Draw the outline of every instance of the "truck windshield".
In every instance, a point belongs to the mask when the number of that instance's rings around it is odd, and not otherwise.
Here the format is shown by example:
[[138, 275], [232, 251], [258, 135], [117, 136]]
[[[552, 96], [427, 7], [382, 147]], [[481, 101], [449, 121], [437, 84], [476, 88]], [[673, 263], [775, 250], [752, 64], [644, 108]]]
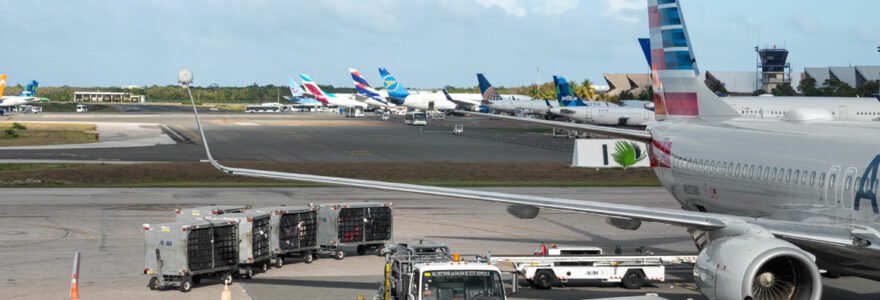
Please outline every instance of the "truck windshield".
[[422, 280], [421, 291], [422, 299], [427, 300], [504, 300], [504, 291], [498, 271], [480, 270], [443, 270], [441, 271], [427, 271], [423, 273]]
[[420, 114], [414, 114], [413, 116], [415, 121], [416, 120], [423, 121], [427, 119], [427, 118], [426, 114], [422, 113], [418, 113]]

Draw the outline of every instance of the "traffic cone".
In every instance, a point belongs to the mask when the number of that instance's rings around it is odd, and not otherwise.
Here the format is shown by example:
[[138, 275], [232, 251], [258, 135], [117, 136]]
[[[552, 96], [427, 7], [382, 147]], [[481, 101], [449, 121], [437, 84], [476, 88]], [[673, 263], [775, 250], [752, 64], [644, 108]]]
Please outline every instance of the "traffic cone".
[[75, 273], [72, 278], [72, 280], [70, 292], [70, 299], [80, 299], [78, 292], [78, 285], [76, 275]]
[[228, 286], [228, 282], [224, 280], [224, 289], [222, 293], [221, 294], [221, 300], [231, 300], [231, 293]]

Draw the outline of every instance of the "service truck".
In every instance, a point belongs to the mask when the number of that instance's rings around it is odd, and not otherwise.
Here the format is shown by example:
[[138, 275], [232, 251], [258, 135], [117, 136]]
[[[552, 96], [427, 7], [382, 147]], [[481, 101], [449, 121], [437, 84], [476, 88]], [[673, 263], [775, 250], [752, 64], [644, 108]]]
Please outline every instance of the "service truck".
[[602, 282], [619, 283], [624, 287], [630, 289], [636, 289], [641, 288], [645, 282], [661, 282], [665, 280], [665, 266], [690, 263], [694, 264], [697, 258], [697, 254], [684, 254], [656, 255], [647, 252], [634, 255], [609, 255], [602, 252], [601, 248], [593, 247], [557, 247], [553, 245], [548, 248], [542, 244], [540, 249], [532, 255], [496, 255], [491, 257], [492, 263], [510, 263], [516, 269], [516, 273], [525, 278], [531, 287], [541, 289], [549, 289], [557, 282], [567, 283], [571, 280], [594, 280]]
[[386, 259], [384, 274], [384, 280], [379, 289], [379, 293], [375, 299], [390, 300], [427, 300], [450, 299], [473, 300], [505, 300], [506, 296], [499, 269], [491, 262], [489, 254], [485, 256], [452, 254], [447, 244], [425, 243], [419, 240], [418, 242], [396, 243], [383, 249]]

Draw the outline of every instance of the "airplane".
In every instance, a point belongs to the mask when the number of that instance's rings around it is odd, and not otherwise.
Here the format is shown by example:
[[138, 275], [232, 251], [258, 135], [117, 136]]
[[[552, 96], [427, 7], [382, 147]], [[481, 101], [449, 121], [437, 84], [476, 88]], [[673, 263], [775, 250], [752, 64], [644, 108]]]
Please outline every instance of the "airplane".
[[548, 115], [553, 107], [549, 101], [536, 101], [529, 98], [527, 99], [515, 97], [508, 97], [506, 98], [499, 94], [487, 79], [483, 73], [477, 73], [478, 82], [482, 96], [482, 105], [496, 111], [511, 114], [515, 114], [518, 109], [523, 109], [530, 110], [535, 113], [541, 115]]
[[355, 95], [355, 99], [376, 107], [389, 108], [394, 108], [398, 106], [385, 100], [388, 96], [387, 92], [383, 91], [378, 91], [372, 88], [371, 86], [359, 71], [349, 67], [349, 71], [352, 77], [357, 93]]
[[316, 96], [306, 92], [295, 82], [293, 78], [289, 77], [288, 78], [289, 87], [291, 92], [291, 96], [282, 96], [287, 100], [295, 103], [300, 106], [309, 107], [323, 107], [323, 102], [313, 99]]
[[[880, 121], [880, 103], [880, 99], [849, 97], [824, 97], [802, 96], [774, 96], [770, 94], [755, 96], [733, 96], [721, 97], [721, 99], [731, 106], [742, 115], [762, 119], [771, 118], [780, 119], [785, 118], [788, 112], [796, 108], [813, 108], [818, 110], [813, 113], [819, 114], [823, 117], [838, 120], [861, 121]], [[645, 51], [645, 39], [639, 39], [641, 45]], [[650, 67], [651, 58], [646, 55], [646, 59]]]
[[304, 87], [310, 92], [308, 93], [315, 95], [315, 99], [324, 103], [330, 106], [343, 107], [361, 107], [366, 109], [368, 106], [367, 104], [353, 99], [350, 94], [341, 94], [337, 95], [324, 92], [315, 82], [311, 80], [309, 76], [305, 74], [301, 74], [300, 77]]
[[489, 108], [480, 104], [480, 102], [474, 103], [467, 101], [459, 100], [455, 100], [451, 95], [446, 89], [442, 89], [443, 94], [445, 95], [446, 99], [456, 104], [460, 107], [467, 110], [472, 111], [476, 111], [486, 113], [490, 112]]
[[[536, 218], [541, 208], [572, 211], [606, 217], [606, 223], [620, 229], [637, 230], [645, 221], [687, 228], [700, 252], [694, 267], [695, 283], [702, 294], [710, 299], [821, 299], [823, 289], [819, 266], [830, 275], [845, 274], [880, 281], [880, 210], [877, 203], [878, 171], [880, 167], [880, 142], [874, 139], [880, 129], [880, 125], [869, 122], [830, 121], [810, 118], [810, 108], [796, 108], [784, 119], [759, 119], [744, 117], [703, 84], [705, 76], [698, 68], [679, 0], [648, 0], [648, 21], [652, 57], [662, 62], [651, 66], [657, 121], [640, 130], [492, 115], [496, 118], [597, 133], [646, 143], [652, 168], [665, 188], [683, 206], [680, 210], [472, 190], [228, 167], [213, 159], [192, 97], [192, 105], [208, 160], [216, 168], [226, 174], [300, 181], [471, 199], [507, 204], [509, 213], [523, 219]], [[470, 113], [481, 117], [489, 114]]]
[[384, 83], [385, 89], [388, 95], [387, 99], [392, 103], [399, 106], [405, 106], [413, 109], [426, 110], [451, 111], [456, 108], [456, 104], [450, 101], [441, 93], [429, 93], [411, 94], [406, 88], [402, 86], [394, 76], [384, 68], [379, 68], [379, 72]]
[[566, 117], [573, 120], [599, 125], [611, 125], [644, 126], [649, 122], [654, 120], [654, 113], [648, 109], [636, 107], [628, 107], [606, 102], [592, 101], [579, 98], [570, 87], [568, 81], [562, 77], [553, 76], [554, 82], [556, 89], [559, 106], [549, 109], [552, 114]]
[[35, 80], [30, 82], [25, 89], [21, 91], [18, 95], [14, 96], [1, 96], [5, 88], [7, 80], [7, 74], [2, 74], [0, 77], [0, 107], [14, 107], [38, 100], [40, 99], [36, 95], [38, 84]]

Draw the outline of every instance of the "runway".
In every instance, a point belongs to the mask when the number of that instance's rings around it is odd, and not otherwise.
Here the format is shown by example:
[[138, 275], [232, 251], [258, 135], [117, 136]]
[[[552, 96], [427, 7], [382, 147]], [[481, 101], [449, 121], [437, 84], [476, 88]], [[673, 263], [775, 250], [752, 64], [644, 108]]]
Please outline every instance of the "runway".
[[[531, 253], [541, 242], [558, 243], [562, 246], [600, 246], [610, 252], [618, 242], [627, 252], [645, 244], [657, 253], [696, 252], [688, 234], [682, 228], [646, 222], [639, 231], [625, 231], [605, 225], [603, 218], [562, 211], [545, 211], [535, 220], [522, 220], [509, 216], [503, 205], [469, 200], [349, 188], [188, 188], [182, 189], [48, 188], [44, 189], [5, 189], [0, 202], [0, 270], [0, 293], [7, 299], [62, 298], [67, 296], [73, 252], [83, 252], [79, 295], [85, 299], [118, 299], [121, 294], [129, 298], [174, 299], [200, 299], [218, 297], [223, 287], [208, 279], [186, 295], [176, 290], [152, 291], [146, 288], [147, 277], [143, 273], [143, 224], [167, 223], [175, 219], [174, 208], [214, 204], [247, 204], [255, 206], [288, 205], [350, 201], [394, 201], [395, 241], [423, 239], [449, 243], [455, 252], [508, 254]], [[323, 258], [309, 265], [290, 260], [282, 269], [273, 269], [250, 280], [236, 280], [232, 286], [235, 299], [271, 299], [295, 295], [299, 299], [353, 299], [359, 292], [371, 299], [381, 279], [383, 258], [372, 255], [359, 256], [349, 250], [344, 261]], [[693, 286], [692, 275], [688, 269], [669, 270], [669, 281], [652, 285], [637, 291], [625, 290], [613, 285], [569, 285], [548, 290], [533, 290], [525, 288], [509, 299], [579, 299], [643, 294], [650, 291], [671, 299], [702, 299], [701, 295], [686, 287]], [[676, 203], [663, 188], [488, 188], [484, 190], [676, 209]], [[875, 282], [851, 277], [825, 280], [825, 299], [873, 299], [880, 296], [880, 289]]]
[[[349, 119], [330, 113], [304, 113], [258, 114], [205, 112], [203, 116], [205, 129], [216, 158], [227, 161], [331, 161], [339, 162], [360, 161], [378, 162], [385, 161], [450, 161], [505, 162], [523, 161], [536, 162], [570, 162], [574, 141], [566, 139], [556, 139], [541, 133], [519, 132], [498, 132], [496, 128], [537, 128], [533, 126], [483, 118], [449, 117], [445, 120], [429, 120], [429, 126], [420, 127], [403, 125], [402, 116], [394, 116], [390, 121], [382, 121], [372, 113], [361, 119]], [[12, 117], [11, 121], [68, 121], [114, 123], [155, 123], [163, 125], [192, 143], [187, 143], [138, 147], [123, 147], [92, 149], [41, 149], [22, 151], [0, 149], [0, 159], [139, 161], [197, 161], [205, 158], [193, 115], [186, 113], [99, 113], [93, 114], [44, 113], [40, 114], [20, 114]], [[457, 123], [465, 126], [465, 135], [459, 136], [452, 135], [452, 129]]]

